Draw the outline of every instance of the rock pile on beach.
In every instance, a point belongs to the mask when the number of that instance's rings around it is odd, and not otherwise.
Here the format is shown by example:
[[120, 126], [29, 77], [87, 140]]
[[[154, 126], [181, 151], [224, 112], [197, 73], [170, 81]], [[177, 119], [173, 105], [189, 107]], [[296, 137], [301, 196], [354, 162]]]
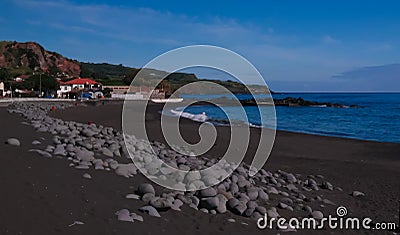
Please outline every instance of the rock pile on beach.
[[[280, 170], [273, 172], [262, 169], [253, 177], [249, 177], [249, 165], [241, 163], [238, 167], [221, 160], [216, 172], [211, 175], [195, 173], [180, 174], [170, 170], [169, 166], [183, 170], [200, 170], [216, 164], [219, 159], [210, 159], [206, 157], [194, 157], [188, 149], [187, 154], [178, 153], [160, 142], [149, 143], [131, 136], [127, 137], [128, 146], [125, 145], [123, 134], [112, 128], [94, 124], [85, 124], [53, 118], [47, 115], [53, 105], [56, 109], [69, 108], [70, 104], [41, 104], [15, 103], [9, 107], [9, 112], [23, 115], [38, 132], [48, 132], [53, 134], [53, 144], [43, 149], [34, 148], [30, 151], [46, 157], [58, 157], [68, 159], [70, 166], [79, 169], [86, 170], [92, 168], [99, 171], [113, 171], [118, 175], [128, 178], [132, 178], [140, 172], [138, 168], [147, 170], [143, 174], [156, 176], [165, 180], [174, 180], [178, 188], [189, 190], [196, 186], [204, 188], [196, 191], [183, 191], [165, 190], [158, 192], [151, 183], [140, 184], [135, 191], [125, 196], [127, 200], [143, 200], [143, 206], [138, 210], [151, 216], [160, 217], [160, 212], [171, 210], [180, 211], [184, 205], [206, 213], [214, 214], [231, 213], [241, 216], [256, 219], [266, 214], [270, 217], [278, 217], [292, 214], [319, 219], [323, 217], [326, 207], [336, 207], [336, 203], [322, 196], [328, 191], [343, 191], [335, 186], [320, 175], [311, 175], [305, 176]], [[128, 209], [121, 209], [115, 213], [118, 220], [131, 222], [136, 221], [143, 221], [143, 217], [132, 212]], [[151, 148], [164, 163], [157, 162], [151, 156]], [[141, 166], [133, 164], [127, 148], [134, 152], [135, 163]], [[96, 180], [86, 173], [81, 176], [86, 179]], [[354, 192], [353, 196], [361, 196], [362, 192]], [[220, 178], [227, 173], [231, 174], [226, 179]], [[13, 140], [9, 140], [10, 144], [18, 144]], [[220, 183], [214, 184], [221, 179]]]

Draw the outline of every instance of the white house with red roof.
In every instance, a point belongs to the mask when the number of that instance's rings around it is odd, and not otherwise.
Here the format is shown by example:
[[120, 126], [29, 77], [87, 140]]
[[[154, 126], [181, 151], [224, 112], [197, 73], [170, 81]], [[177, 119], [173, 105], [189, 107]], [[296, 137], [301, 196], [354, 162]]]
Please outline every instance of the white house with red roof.
[[67, 96], [69, 97], [70, 96], [66, 94], [72, 93], [76, 93], [83, 90], [101, 90], [102, 88], [102, 84], [88, 78], [78, 78], [65, 82], [59, 81], [60, 85], [60, 90], [57, 91], [58, 98], [59, 97], [63, 97]]

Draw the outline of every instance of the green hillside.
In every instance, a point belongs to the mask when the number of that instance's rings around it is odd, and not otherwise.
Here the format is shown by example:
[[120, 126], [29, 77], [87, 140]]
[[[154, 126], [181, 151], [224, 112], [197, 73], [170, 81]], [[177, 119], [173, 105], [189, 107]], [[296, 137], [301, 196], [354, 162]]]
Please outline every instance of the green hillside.
[[[147, 68], [141, 71], [141, 76], [137, 78], [132, 85], [154, 86], [159, 78], [165, 78], [163, 82], [158, 86], [172, 92], [187, 84], [198, 81], [211, 81], [223, 86], [234, 93], [249, 93], [250, 91], [241, 83], [229, 80], [225, 81], [220, 80], [200, 79], [194, 74], [176, 72], [164, 77], [168, 74], [166, 72], [153, 69], [147, 69]], [[87, 77], [102, 82], [103, 85], [130, 85], [133, 80], [140, 70], [141, 69], [127, 67], [122, 65], [115, 65], [104, 63], [94, 64], [96, 63], [81, 63], [81, 77]], [[264, 92], [268, 90], [266, 87], [257, 85], [249, 85], [250, 90], [257, 93]], [[203, 93], [214, 93], [204, 88]]]
[[[35, 42], [0, 41], [0, 81], [5, 81], [7, 86], [14, 83], [12, 79], [18, 76], [25, 75], [31, 77], [35, 74], [43, 74], [53, 78], [60, 78], [64, 81], [69, 80], [75, 77], [84, 77], [93, 79], [105, 85], [130, 85], [155, 86], [159, 79], [166, 78], [157, 86], [164, 89], [169, 93], [174, 92], [181, 87], [187, 84], [198, 81], [212, 81], [225, 87], [233, 93], [249, 93], [249, 91], [243, 84], [233, 81], [211, 80], [198, 77], [194, 74], [176, 72], [168, 75], [167, 72], [148, 68], [142, 69], [123, 66], [122, 64], [116, 65], [105, 63], [95, 63], [81, 62], [67, 58], [55, 52], [45, 50], [43, 46]], [[28, 80], [20, 84], [14, 84], [15, 87], [23, 88], [28, 90], [35, 89], [35, 83], [33, 79]], [[252, 85], [250, 88], [252, 92], [264, 92], [268, 89], [262, 86]], [[214, 93], [206, 87], [205, 87], [200, 91], [203, 93]], [[132, 82], [140, 70], [140, 76]]]

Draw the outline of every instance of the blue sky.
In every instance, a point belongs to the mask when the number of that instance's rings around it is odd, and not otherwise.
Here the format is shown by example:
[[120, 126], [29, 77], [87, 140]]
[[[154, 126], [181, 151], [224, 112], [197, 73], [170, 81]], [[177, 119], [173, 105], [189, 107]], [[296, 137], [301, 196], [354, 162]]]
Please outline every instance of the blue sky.
[[[283, 1], [265, 1], [244, 3], [239, 1], [120, 1], [66, 0], [62, 1], [18, 0], [6, 0], [1, 3], [0, 14], [0, 40], [37, 41], [47, 49], [80, 61], [103, 62], [139, 67], [144, 66], [149, 60], [171, 49], [196, 44], [207, 44], [219, 46], [235, 51], [246, 58], [256, 66], [272, 89], [280, 91], [400, 91], [400, 77], [390, 73], [390, 79], [382, 79], [365, 74], [364, 67], [378, 66], [380, 72], [385, 65], [400, 63], [399, 53], [400, 35], [400, 2], [392, 1]], [[350, 76], [337, 76], [357, 73], [360, 69], [366, 77], [354, 79]]]

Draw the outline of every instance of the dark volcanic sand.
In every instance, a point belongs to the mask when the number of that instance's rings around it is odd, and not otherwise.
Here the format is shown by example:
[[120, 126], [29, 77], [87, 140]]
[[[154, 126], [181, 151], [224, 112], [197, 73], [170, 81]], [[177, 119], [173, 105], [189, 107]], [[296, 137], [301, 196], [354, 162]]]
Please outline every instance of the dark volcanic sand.
[[[52, 134], [35, 132], [33, 127], [21, 124], [23, 119], [14, 114], [8, 114], [5, 108], [0, 108], [0, 115], [3, 125], [0, 132], [2, 165], [0, 172], [2, 210], [0, 214], [0, 234], [8, 234], [52, 234], [56, 233], [67, 234], [161, 234], [250, 234], [255, 233], [276, 235], [276, 231], [258, 230], [254, 221], [228, 213], [216, 215], [207, 214], [184, 207], [183, 212], [170, 211], [161, 213], [162, 218], [154, 218], [144, 215], [144, 222], [127, 223], [117, 221], [115, 214], [118, 209], [127, 208], [141, 215], [136, 209], [145, 204], [138, 200], [130, 200], [123, 198], [126, 194], [133, 193], [137, 185], [147, 180], [139, 175], [127, 180], [111, 172], [88, 170], [78, 170], [68, 167], [69, 162], [65, 159], [45, 158], [28, 151], [32, 147], [31, 142], [37, 138], [43, 143], [38, 147], [42, 149], [52, 142]], [[376, 221], [398, 222], [400, 186], [399, 180], [400, 172], [400, 144], [382, 143], [301, 134], [278, 131], [272, 153], [264, 168], [273, 171], [280, 169], [304, 175], [322, 175], [335, 186], [343, 187], [343, 192], [321, 190], [322, 194], [337, 204], [347, 206], [350, 216], [370, 217]], [[86, 123], [93, 122], [121, 130], [121, 104], [107, 104], [98, 106], [76, 107], [65, 110], [57, 110], [50, 115], [54, 117]], [[152, 140], [163, 141], [159, 125], [160, 105], [150, 105], [147, 119], [148, 131]], [[188, 120], [182, 120], [181, 129], [183, 136], [191, 142], [198, 140], [197, 130], [199, 124]], [[209, 154], [215, 156], [220, 155], [228, 141], [229, 127], [219, 127], [217, 144]], [[253, 129], [250, 147], [246, 161], [251, 160], [251, 154], [255, 148], [258, 129]], [[4, 144], [5, 139], [15, 136], [21, 140], [22, 147], [15, 147]], [[354, 198], [348, 195], [354, 190], [363, 191], [367, 196], [360, 198]], [[327, 206], [327, 211], [334, 216], [336, 206]], [[82, 178], [84, 172], [90, 173], [93, 179], [89, 180]], [[81, 221], [86, 224], [67, 227], [76, 220]], [[228, 217], [236, 219], [236, 223], [227, 222]], [[329, 231], [315, 231], [312, 233], [326, 233]], [[308, 234], [312, 231], [304, 231], [299, 233]], [[336, 233], [342, 233], [347, 231], [332, 231]], [[240, 224], [245, 221], [248, 225]], [[41, 136], [47, 140], [42, 141]]]

